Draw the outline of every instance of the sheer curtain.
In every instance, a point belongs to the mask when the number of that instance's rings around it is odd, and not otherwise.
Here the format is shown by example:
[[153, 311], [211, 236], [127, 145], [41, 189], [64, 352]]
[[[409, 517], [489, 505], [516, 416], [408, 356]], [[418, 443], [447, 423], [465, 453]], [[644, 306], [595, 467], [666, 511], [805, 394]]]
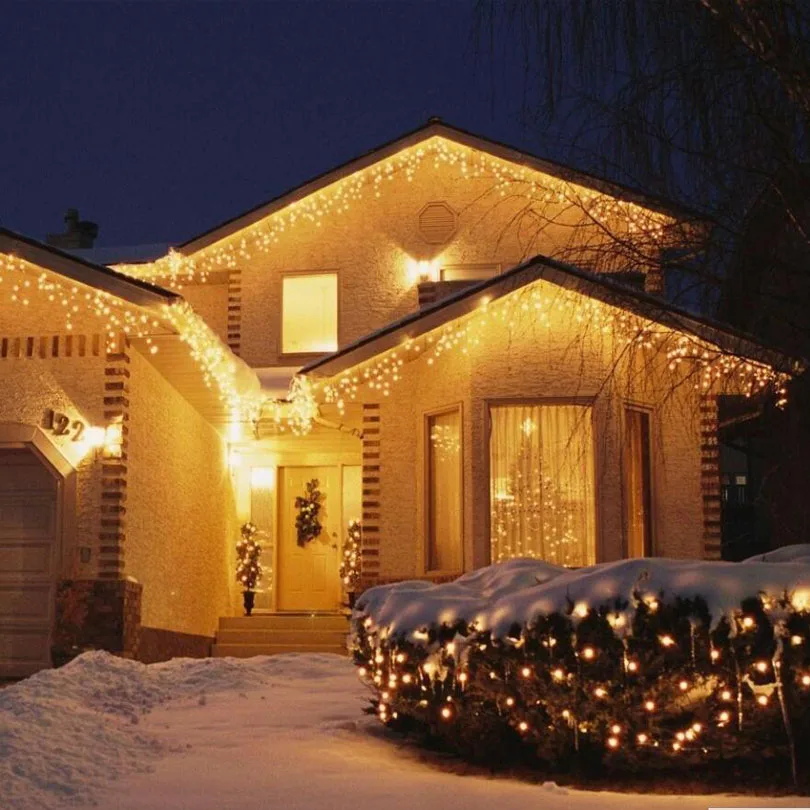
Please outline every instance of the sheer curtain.
[[590, 407], [574, 405], [521, 405], [491, 406], [490, 463], [491, 546], [493, 562], [518, 557], [532, 557], [567, 566], [583, 566], [595, 563], [595, 518], [593, 433]]
[[429, 455], [428, 465], [429, 510], [428, 571], [460, 572], [462, 568], [461, 503], [461, 414], [458, 409], [448, 412], [428, 417]]

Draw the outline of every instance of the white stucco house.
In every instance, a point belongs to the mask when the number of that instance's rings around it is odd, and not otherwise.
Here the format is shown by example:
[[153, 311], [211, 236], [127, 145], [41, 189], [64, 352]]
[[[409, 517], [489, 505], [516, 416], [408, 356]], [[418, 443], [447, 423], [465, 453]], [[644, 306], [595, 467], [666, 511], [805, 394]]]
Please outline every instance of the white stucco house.
[[[640, 554], [716, 558], [720, 552], [716, 417], [718, 396], [780, 396], [797, 363], [732, 330], [681, 311], [664, 301], [660, 253], [698, 239], [704, 223], [680, 208], [435, 121], [197, 236], [152, 262], [100, 264], [0, 229], [0, 676], [20, 676], [49, 665], [53, 640], [64, 637], [149, 661], [185, 654], [249, 654], [268, 649], [334, 649], [339, 644], [345, 589], [338, 574], [349, 520], [360, 520], [359, 587], [404, 578], [447, 579], [498, 559], [530, 555], [573, 567]], [[252, 618], [244, 620], [234, 552], [241, 526], [249, 521], [258, 527], [266, 574]], [[296, 523], [308, 482], [320, 491], [319, 534], [303, 537]]]

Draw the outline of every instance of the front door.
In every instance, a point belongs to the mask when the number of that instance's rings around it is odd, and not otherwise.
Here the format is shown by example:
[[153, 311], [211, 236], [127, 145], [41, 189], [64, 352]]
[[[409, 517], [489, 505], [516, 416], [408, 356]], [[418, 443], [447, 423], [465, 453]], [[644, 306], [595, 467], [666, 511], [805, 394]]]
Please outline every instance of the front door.
[[[342, 515], [341, 474], [338, 466], [284, 467], [279, 469], [279, 521], [278, 570], [278, 609], [289, 611], [333, 611], [339, 608], [341, 599], [339, 573]], [[323, 528], [320, 535], [309, 541], [303, 547], [298, 544], [296, 520], [299, 511], [295, 505], [296, 498], [305, 495], [307, 482], [318, 479], [318, 489], [321, 493], [321, 507], [318, 518]]]

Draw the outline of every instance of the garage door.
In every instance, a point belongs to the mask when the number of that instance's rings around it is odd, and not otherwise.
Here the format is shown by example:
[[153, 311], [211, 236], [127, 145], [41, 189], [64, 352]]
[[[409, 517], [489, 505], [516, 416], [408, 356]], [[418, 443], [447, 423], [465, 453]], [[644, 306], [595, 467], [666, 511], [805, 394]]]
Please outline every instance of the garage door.
[[56, 525], [56, 508], [57, 486], [55, 478], [32, 452], [25, 450], [0, 450], [0, 677], [16, 677], [28, 675], [50, 665], [50, 638], [53, 619], [57, 538]]

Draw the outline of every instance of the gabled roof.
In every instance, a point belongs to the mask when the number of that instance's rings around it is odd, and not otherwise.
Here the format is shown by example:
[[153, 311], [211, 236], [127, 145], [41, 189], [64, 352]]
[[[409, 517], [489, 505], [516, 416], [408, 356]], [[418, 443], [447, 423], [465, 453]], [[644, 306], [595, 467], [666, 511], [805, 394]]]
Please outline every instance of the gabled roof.
[[0, 252], [18, 257], [32, 264], [58, 274], [74, 281], [111, 294], [132, 304], [147, 308], [174, 302], [182, 298], [178, 294], [153, 284], [121, 274], [107, 267], [86, 260], [0, 226]]
[[405, 339], [415, 338], [478, 309], [486, 302], [495, 300], [535, 281], [541, 280], [624, 309], [671, 328], [703, 339], [731, 354], [768, 364], [777, 370], [792, 373], [808, 364], [802, 359], [789, 357], [780, 351], [762, 345], [756, 338], [713, 320], [697, 316], [642, 291], [611, 279], [609, 274], [597, 274], [539, 255], [496, 276], [466, 288], [435, 303], [389, 324], [334, 353], [314, 361], [301, 369], [301, 373], [329, 377], [342, 372], [402, 344]]
[[559, 179], [575, 183], [670, 216], [704, 223], [710, 219], [707, 215], [627, 186], [600, 178], [547, 159], [538, 157], [498, 141], [488, 139], [443, 122], [432, 117], [425, 125], [354, 158], [234, 217], [225, 221], [181, 244], [176, 248], [185, 255], [192, 254], [230, 236], [294, 202], [304, 198], [356, 172], [386, 159], [407, 148], [437, 136], [531, 169], [539, 171]]

